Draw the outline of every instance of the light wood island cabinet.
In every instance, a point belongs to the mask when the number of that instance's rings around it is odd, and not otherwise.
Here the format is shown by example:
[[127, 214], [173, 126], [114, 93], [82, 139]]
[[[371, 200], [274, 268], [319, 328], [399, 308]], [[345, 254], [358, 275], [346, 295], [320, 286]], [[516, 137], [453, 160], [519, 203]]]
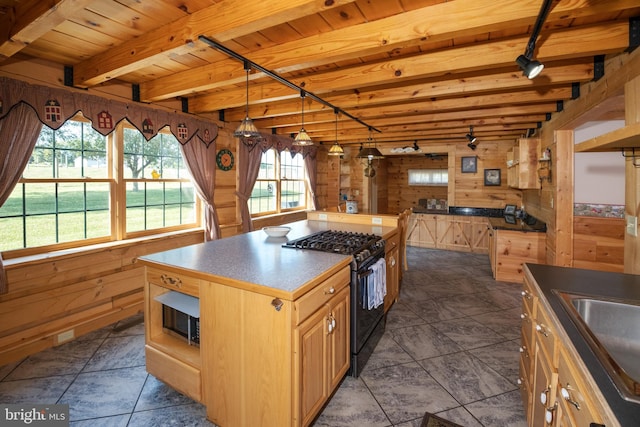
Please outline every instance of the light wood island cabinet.
[[490, 263], [494, 279], [506, 282], [521, 283], [523, 275], [523, 266], [525, 262], [536, 263], [545, 263], [546, 237], [546, 233], [542, 232], [502, 229], [489, 225], [489, 255]]
[[[191, 277], [187, 274], [147, 267], [147, 333], [146, 348], [147, 368], [150, 373], [177, 390], [204, 404], [209, 419], [220, 426], [305, 426], [310, 424], [349, 369], [350, 268], [347, 264], [298, 298], [289, 299], [270, 296], [248, 289]], [[187, 293], [200, 298], [200, 347], [190, 345], [162, 328], [162, 306], [154, 297], [170, 290]], [[155, 284], [158, 277], [164, 278], [165, 283]]]
[[[310, 425], [336, 389], [350, 367], [351, 256], [281, 247], [286, 240], [268, 238], [261, 230], [228, 238], [152, 254], [138, 259], [145, 267], [145, 314], [147, 370], [160, 380], [205, 405], [208, 419], [221, 427], [250, 426], [297, 427]], [[157, 298], [168, 292], [176, 292], [197, 298], [199, 313], [199, 345], [190, 345], [186, 340], [163, 327], [163, 304]], [[368, 225], [300, 221], [291, 224], [292, 230], [287, 237], [293, 239], [329, 228], [381, 234], [390, 240], [389, 253], [397, 260], [397, 229], [390, 218], [387, 223]], [[397, 261], [387, 273], [397, 277]]]

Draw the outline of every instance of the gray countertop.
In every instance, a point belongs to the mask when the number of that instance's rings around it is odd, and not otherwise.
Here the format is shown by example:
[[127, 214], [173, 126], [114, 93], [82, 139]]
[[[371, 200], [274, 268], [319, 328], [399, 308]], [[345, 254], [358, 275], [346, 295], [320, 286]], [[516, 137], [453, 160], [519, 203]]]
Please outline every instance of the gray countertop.
[[536, 264], [526, 264], [547, 300], [556, 317], [596, 382], [616, 417], [622, 426], [637, 426], [640, 419], [640, 405], [623, 399], [601, 363], [571, 319], [559, 297], [554, 291], [575, 293], [604, 298], [632, 301], [636, 304], [640, 304], [640, 276], [636, 275], [589, 270]]
[[199, 277], [205, 277], [210, 280], [240, 287], [250, 287], [258, 292], [268, 293], [275, 296], [293, 295], [299, 289], [312, 282], [327, 271], [348, 265], [353, 257], [345, 255], [281, 247], [287, 240], [301, 237], [323, 230], [342, 230], [369, 233], [384, 236], [393, 232], [396, 228], [378, 226], [304, 220], [288, 224], [292, 229], [286, 237], [280, 238], [269, 237], [261, 230], [203, 243], [147, 255], [139, 258], [140, 262], [160, 268], [165, 267], [196, 272]]
[[525, 220], [517, 218], [514, 216], [507, 215], [499, 218], [491, 217], [489, 219], [490, 224], [493, 229], [528, 232], [546, 232], [546, 225], [544, 222], [540, 221], [535, 218], [530, 216]]

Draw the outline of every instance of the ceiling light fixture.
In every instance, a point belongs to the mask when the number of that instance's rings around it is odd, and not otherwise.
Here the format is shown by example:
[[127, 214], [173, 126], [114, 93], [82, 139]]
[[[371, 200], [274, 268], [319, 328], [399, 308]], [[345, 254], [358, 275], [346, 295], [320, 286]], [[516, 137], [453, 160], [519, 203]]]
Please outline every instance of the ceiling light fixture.
[[246, 115], [234, 133], [234, 137], [254, 138], [260, 136], [260, 133], [253, 122], [249, 117], [249, 89], [248, 91], [249, 83], [249, 75], [251, 67], [248, 61], [244, 61], [244, 68], [246, 72]]
[[375, 143], [371, 135], [373, 129], [369, 128], [369, 137], [367, 142], [369, 146], [360, 150], [356, 157], [361, 158], [366, 158], [369, 162], [374, 159], [381, 159], [385, 156], [376, 148]]
[[314, 145], [310, 137], [307, 133], [304, 128], [304, 100], [306, 93], [304, 90], [300, 90], [300, 94], [302, 102], [301, 117], [301, 129], [294, 139], [293, 145], [305, 146]]
[[478, 147], [477, 146], [476, 142], [477, 138], [473, 133], [473, 126], [470, 126], [470, 130], [468, 134], [466, 134], [466, 138], [467, 138], [469, 142], [467, 145], [467, 146], [473, 150], [474, 150]]
[[341, 156], [345, 153], [344, 152], [343, 148], [339, 145], [338, 140], [338, 119], [339, 109], [335, 108], [334, 110], [335, 116], [335, 131], [336, 139], [334, 143], [330, 148], [328, 154], [328, 155], [335, 156]]
[[544, 68], [543, 64], [533, 58], [536, 42], [543, 24], [549, 12], [550, 12], [553, 0], [544, 0], [533, 29], [524, 54], [517, 57], [516, 62], [523, 72], [523, 73], [527, 78], [532, 79], [539, 75]]

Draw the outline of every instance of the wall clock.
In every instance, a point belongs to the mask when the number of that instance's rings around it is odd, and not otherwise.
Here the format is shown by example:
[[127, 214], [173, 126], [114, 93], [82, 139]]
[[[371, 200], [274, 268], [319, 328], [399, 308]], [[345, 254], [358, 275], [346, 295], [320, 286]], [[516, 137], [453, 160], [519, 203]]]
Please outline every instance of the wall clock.
[[225, 148], [220, 150], [217, 154], [216, 159], [217, 166], [221, 169], [225, 171], [231, 170], [234, 164], [234, 159], [233, 154], [230, 150]]

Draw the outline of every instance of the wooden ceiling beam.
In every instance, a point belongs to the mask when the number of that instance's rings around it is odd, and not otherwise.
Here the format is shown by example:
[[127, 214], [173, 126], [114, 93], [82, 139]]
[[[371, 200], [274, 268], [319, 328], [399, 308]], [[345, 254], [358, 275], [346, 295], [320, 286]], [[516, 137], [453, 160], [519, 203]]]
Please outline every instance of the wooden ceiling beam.
[[[370, 86], [389, 84], [399, 84], [422, 78], [426, 79], [453, 74], [502, 68], [511, 66], [515, 74], [519, 71], [514, 61], [528, 41], [525, 36], [511, 39], [482, 43], [385, 61], [350, 67], [322, 73], [317, 73], [290, 79], [295, 84], [325, 98], [329, 97], [332, 92], [349, 91], [363, 92]], [[628, 23], [613, 23], [552, 32], [539, 47], [538, 59], [543, 62], [576, 58], [623, 51], [628, 45]], [[197, 113], [211, 112], [226, 108], [237, 101], [238, 95], [229, 90], [201, 96], [190, 100], [190, 111]], [[261, 96], [249, 98], [267, 101], [296, 98], [298, 95], [289, 88], [278, 83], [274, 82], [261, 85]]]
[[[442, 99], [431, 101], [409, 102], [403, 104], [385, 105], [387, 106], [374, 105], [352, 112], [355, 116], [363, 120], [370, 120], [394, 116], [402, 116], [409, 121], [412, 116], [433, 112], [455, 111], [473, 108], [482, 108], [513, 105], [545, 103], [571, 99], [572, 93], [571, 87], [567, 86], [559, 88], [550, 88], [543, 92], [528, 90], [524, 91], [504, 92], [483, 95]], [[300, 125], [300, 115], [296, 113], [293, 115], [283, 116], [262, 120], [254, 120], [255, 126], [268, 128], [281, 127], [289, 125]], [[305, 107], [305, 127], [315, 123], [335, 123], [335, 112], [329, 111], [308, 113]]]
[[[432, 80], [426, 79], [421, 82], [407, 86], [376, 88], [363, 92], [323, 97], [329, 102], [355, 114], [356, 109], [391, 103], [416, 101], [434, 98], [468, 96], [495, 92], [497, 87], [501, 90], [538, 90], [543, 92], [551, 88], [576, 82], [585, 82], [593, 79], [593, 59], [588, 60], [584, 59], [574, 64], [549, 64], [545, 66], [544, 74], [535, 79], [528, 79], [519, 72], [514, 70], [489, 72], [483, 75], [473, 74], [458, 74], [442, 80]], [[298, 99], [268, 103], [264, 104], [257, 102], [249, 106], [249, 115], [254, 121], [266, 117], [274, 117], [291, 114], [298, 108], [300, 103]], [[241, 121], [245, 115], [244, 98], [241, 107], [225, 110], [225, 121]], [[324, 106], [317, 103], [305, 104], [305, 112], [326, 111]], [[257, 96], [250, 87], [250, 102]], [[242, 97], [247, 97], [243, 92]]]
[[[519, 27], [527, 28], [536, 18], [539, 11], [539, 1], [478, 0], [471, 3], [447, 2], [330, 32], [322, 33], [307, 38], [260, 49], [246, 54], [253, 62], [280, 74], [378, 54], [387, 54], [394, 49], [415, 46], [490, 32], [496, 32]], [[141, 84], [141, 96], [143, 100], [153, 101], [189, 94], [196, 86], [198, 91], [215, 89], [224, 85], [225, 76], [240, 76], [245, 74], [235, 59], [216, 62], [215, 67], [208, 65]], [[572, 2], [562, 2], [553, 9], [548, 19], [570, 19], [600, 13], [605, 4], [608, 12], [630, 7], [631, 0], [579, 0]], [[521, 54], [526, 46], [520, 46]], [[224, 42], [214, 36], [220, 42]]]
[[31, 0], [22, 2], [17, 2], [16, 9], [12, 9], [0, 19], [0, 60], [8, 58], [20, 51], [31, 43], [49, 32], [92, 2], [92, 0], [54, 0], [48, 1]]
[[[204, 34], [222, 42], [332, 8], [353, 2], [355, 0], [334, 0], [329, 6], [326, 1], [312, 0], [224, 0], [210, 6], [119, 45], [74, 66], [74, 85], [81, 87], [93, 86], [106, 81], [154, 64], [161, 57], [172, 55], [181, 55], [206, 46], [204, 43], [198, 41], [198, 36]], [[240, 65], [240, 71], [244, 74]]]

